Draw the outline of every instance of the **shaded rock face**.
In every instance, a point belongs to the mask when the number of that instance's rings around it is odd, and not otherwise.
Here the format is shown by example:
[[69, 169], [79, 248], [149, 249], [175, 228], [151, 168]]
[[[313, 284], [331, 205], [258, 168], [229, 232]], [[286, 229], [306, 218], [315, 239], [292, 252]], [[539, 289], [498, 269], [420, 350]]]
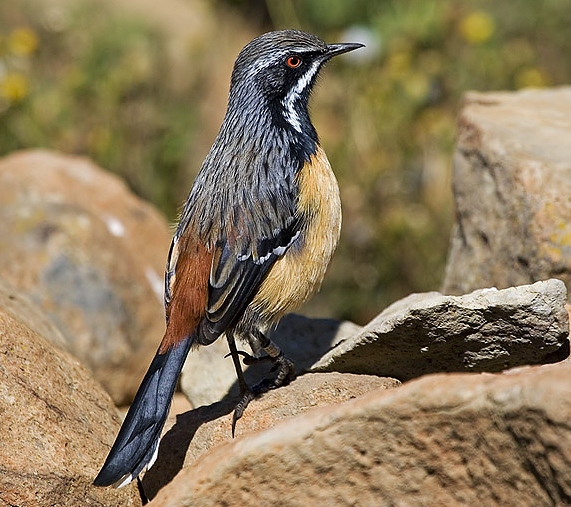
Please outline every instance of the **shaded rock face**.
[[525, 369], [505, 375], [452, 374], [428, 376], [388, 391], [374, 391], [351, 401], [318, 409], [277, 424], [272, 428], [215, 448], [197, 462], [184, 469], [149, 505], [153, 507], [240, 505], [281, 505], [296, 506], [319, 505], [347, 506], [436, 505], [472, 505], [537, 506], [568, 505], [571, 499], [571, 400], [568, 395], [571, 388], [571, 366], [566, 363]]
[[[271, 336], [288, 358], [294, 361], [298, 374], [306, 371], [327, 351], [344, 339], [357, 333], [361, 328], [355, 324], [331, 319], [313, 319], [291, 313], [283, 318]], [[181, 389], [195, 407], [210, 404], [220, 400], [227, 394], [236, 395], [238, 391], [235, 369], [231, 359], [227, 357], [229, 350], [226, 340], [223, 336], [211, 345], [193, 350], [186, 360], [181, 377]], [[266, 365], [244, 366], [245, 378], [250, 385], [255, 385], [268, 369]]]
[[467, 93], [464, 99], [458, 122], [458, 139], [454, 159], [453, 179], [456, 219], [442, 292], [452, 294], [463, 294], [478, 288], [494, 286], [503, 288], [555, 277], [564, 281], [568, 286], [571, 281], [571, 201], [568, 196], [571, 180], [571, 86], [552, 90], [528, 90], [515, 93]]
[[10, 303], [19, 297], [10, 292], [0, 291], [0, 412], [2, 420], [0, 427], [0, 505], [26, 507], [54, 505], [74, 507], [79, 506], [140, 506], [140, 498], [135, 486], [120, 490], [93, 488], [92, 481], [119, 427], [119, 421], [114, 406], [109, 397], [76, 359], [42, 338], [34, 329], [46, 328], [46, 322], [32, 314], [21, 300], [15, 309]]
[[58, 327], [54, 325], [53, 321], [47, 317], [43, 311], [27, 297], [19, 293], [17, 289], [10, 285], [0, 278], [0, 307], [4, 313], [8, 314], [17, 320], [23, 325], [43, 338], [47, 339], [50, 343], [64, 350], [66, 344], [65, 339]]
[[65, 156], [45, 151], [19, 152], [0, 161], [0, 275], [23, 294], [39, 305], [60, 330], [65, 340], [65, 348], [86, 364], [118, 403], [126, 403], [131, 399], [164, 331], [162, 300], [162, 277], [170, 236], [165, 220], [151, 207], [134, 196], [119, 179], [81, 158]]
[[391, 305], [357, 334], [345, 340], [326, 354], [312, 367], [312, 371], [335, 371], [390, 376], [405, 381], [428, 373], [443, 372], [497, 372], [511, 367], [557, 361], [569, 355], [569, 317], [565, 306], [567, 292], [563, 281], [553, 280], [500, 290], [485, 289], [461, 296], [445, 296], [439, 293], [414, 294]]

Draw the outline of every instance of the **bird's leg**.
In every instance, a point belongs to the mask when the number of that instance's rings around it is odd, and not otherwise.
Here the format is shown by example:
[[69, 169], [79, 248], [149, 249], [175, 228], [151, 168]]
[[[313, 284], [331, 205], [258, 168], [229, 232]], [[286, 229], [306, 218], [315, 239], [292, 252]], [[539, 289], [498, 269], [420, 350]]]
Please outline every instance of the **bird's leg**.
[[232, 429], [232, 436], [234, 436], [236, 422], [241, 418], [248, 405], [255, 397], [268, 391], [286, 385], [295, 378], [296, 375], [294, 363], [286, 357], [279, 347], [260, 331], [256, 330], [252, 332], [252, 338], [259, 347], [255, 347], [263, 349], [267, 356], [259, 358], [254, 357], [244, 352], [235, 351], [236, 357], [240, 355], [245, 357], [244, 364], [253, 364], [254, 362], [270, 360], [274, 364], [272, 371], [278, 370], [275, 379], [264, 379], [250, 389], [249, 387], [237, 405], [233, 414]]
[[239, 355], [250, 355], [237, 350], [234, 334], [233, 330], [226, 330], [226, 336], [230, 352], [235, 368], [240, 389], [240, 394], [243, 396], [251, 392], [249, 387], [246, 382], [244, 376], [240, 361]]
[[251, 400], [254, 399], [255, 395], [246, 383], [240, 361], [240, 355], [245, 355], [252, 357], [243, 352], [239, 352], [237, 349], [233, 330], [227, 330], [226, 335], [230, 351], [237, 375], [240, 391], [242, 398], [235, 408], [232, 421], [232, 436], [234, 439], [236, 422], [242, 415]]
[[294, 363], [288, 358], [285, 355], [277, 345], [261, 332], [256, 329], [252, 334], [258, 345], [268, 356], [259, 359], [264, 360], [270, 359], [273, 364], [272, 372], [277, 370], [277, 376], [273, 379], [264, 379], [252, 388], [255, 394], [260, 394], [272, 389], [280, 387], [287, 384], [294, 379], [296, 375]]

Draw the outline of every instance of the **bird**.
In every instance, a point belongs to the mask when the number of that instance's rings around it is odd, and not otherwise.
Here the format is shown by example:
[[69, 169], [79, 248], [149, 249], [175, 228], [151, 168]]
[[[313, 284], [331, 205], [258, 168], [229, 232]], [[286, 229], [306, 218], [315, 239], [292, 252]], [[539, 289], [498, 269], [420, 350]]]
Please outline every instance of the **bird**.
[[[247, 44], [238, 55], [233, 67], [226, 113], [218, 134], [198, 173], [182, 209], [168, 254], [165, 272], [164, 301], [166, 324], [165, 334], [136, 394], [108, 456], [94, 482], [98, 486], [124, 486], [149, 469], [157, 458], [160, 438], [184, 361], [193, 347], [209, 345], [225, 334], [236, 371], [242, 396], [233, 412], [232, 431], [250, 401], [262, 393], [287, 384], [295, 378], [295, 365], [267, 335], [283, 315], [296, 309], [319, 288], [339, 240], [341, 224], [341, 204], [338, 184], [309, 115], [308, 103], [320, 69], [332, 57], [363, 47], [358, 43], [327, 44], [315, 35], [297, 30], [279, 30], [260, 35]], [[275, 377], [263, 379], [251, 388], [245, 383], [239, 359], [246, 364], [264, 360], [272, 362]], [[250, 345], [253, 355], [237, 350], [236, 339]]]

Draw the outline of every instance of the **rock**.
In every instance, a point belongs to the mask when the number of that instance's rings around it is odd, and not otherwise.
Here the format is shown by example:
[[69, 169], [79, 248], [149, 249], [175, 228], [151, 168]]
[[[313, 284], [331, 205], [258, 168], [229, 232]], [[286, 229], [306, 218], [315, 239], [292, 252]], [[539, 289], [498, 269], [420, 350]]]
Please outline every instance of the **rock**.
[[[291, 314], [285, 316], [271, 336], [289, 358], [293, 360], [299, 373], [305, 371], [327, 351], [342, 340], [359, 332], [361, 327], [348, 321], [343, 322], [331, 319], [313, 319], [299, 315]], [[229, 351], [226, 339], [223, 337], [211, 345], [194, 350], [189, 354], [181, 376], [181, 389], [195, 407], [210, 404], [220, 400], [227, 394], [236, 395], [239, 391], [232, 359], [226, 356]], [[268, 364], [245, 367], [245, 379], [253, 386], [268, 370]]]
[[[269, 392], [251, 402], [243, 416], [238, 422], [236, 428], [236, 437], [240, 440], [242, 435], [269, 428], [284, 419], [290, 419], [313, 408], [338, 403], [371, 391], [392, 388], [401, 384], [394, 379], [382, 378], [373, 376], [329, 373], [327, 374], [309, 374], [299, 377], [289, 385]], [[176, 424], [163, 436], [156, 464], [148, 471], [143, 480], [144, 489], [149, 498], [154, 497], [159, 489], [169, 482], [182, 467], [190, 466], [217, 444], [231, 440], [231, 416], [238, 399], [227, 398], [210, 406], [202, 407], [178, 416]]]
[[[138, 506], [142, 504], [135, 484], [122, 490], [94, 488], [92, 482], [104, 460], [120, 425], [114, 406], [110, 398], [77, 359], [45, 340], [34, 330], [48, 326], [45, 318], [36, 320], [35, 314], [26, 312], [22, 320], [16, 316], [25, 310], [23, 301], [0, 291], [0, 412], [2, 419], [0, 426], [0, 505], [26, 507], [54, 505], [65, 507], [88, 506]], [[3, 304], [7, 301], [18, 301], [18, 306], [6, 309]]]
[[514, 93], [467, 93], [464, 99], [458, 122], [458, 139], [454, 158], [453, 181], [457, 223], [453, 231], [443, 290], [450, 294], [462, 294], [478, 288], [493, 286], [503, 288], [555, 277], [564, 281], [568, 286], [571, 281], [571, 130], [571, 86], [548, 90], [527, 90]]
[[501, 290], [483, 289], [464, 296], [445, 296], [436, 292], [412, 295], [391, 305], [363, 329], [361, 333], [339, 344], [313, 366], [312, 371], [334, 371], [371, 374], [389, 376], [404, 381], [429, 373], [462, 371], [481, 372], [495, 372], [516, 366], [549, 362], [561, 359], [569, 354], [569, 317], [565, 306], [566, 290], [564, 283], [555, 279], [534, 284]]
[[349, 321], [339, 321], [334, 319], [318, 318], [309, 318], [301, 315], [289, 314], [284, 317], [271, 337], [276, 342], [286, 355], [293, 359], [299, 372], [307, 371], [316, 360], [333, 347], [344, 340], [359, 333], [363, 328]]
[[162, 303], [162, 280], [170, 233], [164, 219], [150, 206], [134, 196], [118, 178], [100, 169], [86, 159], [60, 155], [49, 151], [36, 150], [16, 153], [0, 160], [0, 276], [39, 306], [62, 333], [68, 350], [86, 364], [118, 404], [126, 403], [132, 398], [164, 332], [164, 321]]
[[61, 332], [47, 316], [28, 298], [20, 293], [13, 287], [0, 278], [0, 307], [2, 311], [10, 315], [32, 331], [46, 339], [54, 345], [64, 349], [66, 345], [65, 339]]
[[526, 507], [568, 505], [571, 498], [571, 364], [530, 367], [508, 374], [452, 374], [427, 376], [391, 390], [378, 390], [342, 404], [318, 408], [277, 424], [271, 428], [214, 448], [196, 462], [183, 470], [158, 494], [148, 507], [286, 505], [292, 507], [314, 505], [346, 506], [407, 505], [496, 505]]

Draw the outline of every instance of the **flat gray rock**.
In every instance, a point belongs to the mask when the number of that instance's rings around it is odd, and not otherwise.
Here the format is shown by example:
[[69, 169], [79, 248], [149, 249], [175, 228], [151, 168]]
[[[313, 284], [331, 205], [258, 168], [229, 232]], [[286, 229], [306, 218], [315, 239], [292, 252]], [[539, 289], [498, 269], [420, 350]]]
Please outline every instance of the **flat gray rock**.
[[549, 362], [565, 357], [568, 352], [569, 321], [565, 306], [566, 288], [563, 281], [553, 279], [533, 284], [500, 290], [483, 288], [465, 296], [445, 296], [437, 292], [411, 295], [391, 305], [354, 337], [344, 340], [313, 365], [312, 371], [331, 371], [372, 374], [396, 378], [402, 381], [436, 372], [497, 372], [511, 367]]

